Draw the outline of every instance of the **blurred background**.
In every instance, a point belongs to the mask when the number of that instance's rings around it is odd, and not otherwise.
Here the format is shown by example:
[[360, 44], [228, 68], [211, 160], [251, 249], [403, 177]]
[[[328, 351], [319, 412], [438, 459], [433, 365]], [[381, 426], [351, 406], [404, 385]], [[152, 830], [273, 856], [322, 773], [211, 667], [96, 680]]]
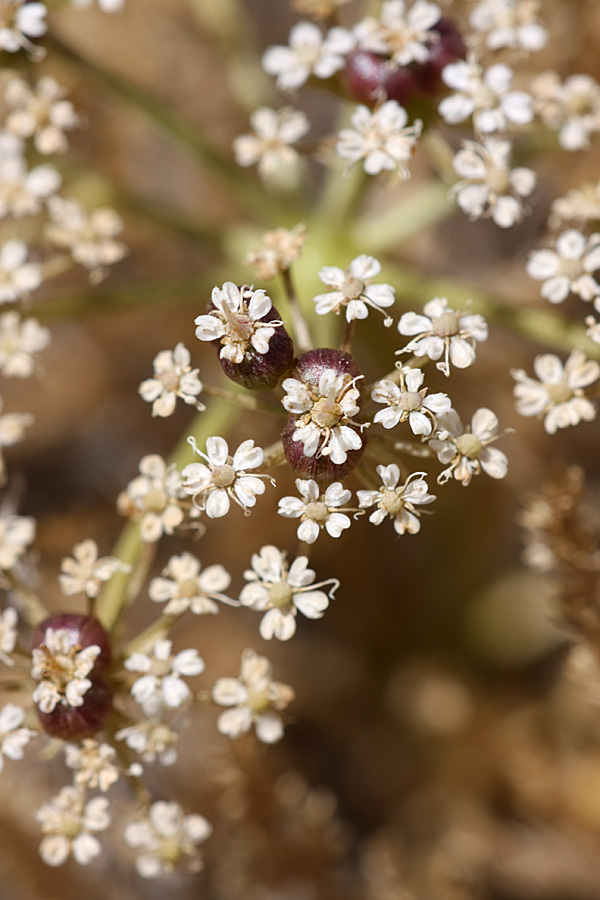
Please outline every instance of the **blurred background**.
[[[476, 368], [433, 383], [431, 390], [448, 390], [465, 422], [480, 405], [492, 408], [509, 433], [498, 445], [509, 455], [509, 476], [499, 483], [480, 475], [467, 490], [455, 482], [442, 489], [418, 536], [398, 537], [387, 522], [376, 530], [362, 517], [339, 542], [321, 537], [310, 560], [318, 578], [338, 577], [342, 586], [321, 622], [301, 621], [292, 642], [264, 644], [255, 612], [223, 608], [218, 616], [184, 621], [172, 637], [183, 646], [197, 646], [207, 665], [201, 686], [238, 672], [240, 651], [249, 646], [273, 660], [277, 678], [295, 687], [296, 699], [284, 741], [274, 748], [246, 739], [231, 743], [215, 730], [216, 711], [198, 710], [181, 736], [180, 763], [171, 770], [148, 770], [152, 790], [208, 817], [216, 831], [205, 847], [206, 867], [202, 874], [146, 884], [135, 875], [130, 853], [115, 840], [95, 866], [50, 870], [39, 861], [33, 812], [68, 780], [61, 756], [42, 765], [34, 752], [0, 778], [0, 900], [161, 897], [225, 900], [589, 900], [600, 897], [600, 721], [596, 695], [561, 673], [572, 637], [560, 624], [560, 584], [524, 566], [518, 517], [531, 493], [575, 462], [588, 472], [583, 500], [593, 531], [598, 503], [598, 422], [549, 438], [539, 422], [519, 418], [514, 410], [510, 367], [530, 368], [535, 354], [556, 349], [497, 323], [478, 353]], [[36, 421], [23, 445], [7, 453], [12, 495], [21, 513], [37, 517], [41, 596], [52, 610], [64, 608], [55, 576], [74, 543], [90, 536], [109, 554], [122, 526], [114, 507], [116, 496], [135, 475], [140, 457], [155, 452], [168, 456], [192, 418], [183, 405], [170, 420], [154, 419], [136, 391], [158, 351], [185, 342], [206, 383], [223, 384], [215, 354], [194, 340], [193, 323], [217, 282], [253, 280], [242, 259], [264, 230], [219, 178], [101, 74], [52, 47], [42, 68], [64, 84], [85, 121], [59, 165], [70, 195], [94, 205], [112, 205], [123, 215], [129, 254], [98, 287], [90, 288], [84, 271], [66, 273], [43, 288], [32, 310], [53, 331], [40, 378], [5, 383], [5, 408], [33, 412]], [[51, 33], [85, 60], [145, 90], [231, 158], [231, 140], [247, 130], [247, 114], [263, 101], [283, 106], [259, 68], [260, 53], [270, 43], [283, 43], [298, 14], [283, 0], [128, 0], [124, 12], [113, 16], [94, 10], [53, 12]], [[599, 176], [598, 148], [572, 155], [544, 146], [533, 164], [541, 179], [531, 216], [509, 233], [454, 212], [404, 242], [389, 257], [423, 284], [418, 299], [402, 289], [397, 309], [419, 309], [428, 284], [489, 293], [513, 308], [543, 306], [523, 267], [530, 250], [542, 242], [552, 199]], [[293, 478], [283, 470], [248, 522], [237, 512], [213, 525], [201, 540], [165, 539], [153, 575], [172, 554], [191, 549], [206, 564], [222, 562], [238, 589], [252, 553], [268, 542], [294, 553], [295, 525], [276, 518], [277, 497], [293, 492]], [[600, 8], [595, 0], [544, 0], [541, 11], [551, 39], [534, 67], [599, 75]], [[399, 337], [369, 320], [359, 332], [356, 356], [369, 382], [391, 368]], [[307, 88], [292, 103], [308, 113], [318, 138], [335, 128], [336, 98]], [[278, 424], [263, 415], [240, 415], [228, 437], [231, 446], [250, 436], [262, 446], [277, 438]], [[369, 201], [374, 211], [396, 193], [398, 206], [431, 174], [429, 161], [416, 154], [411, 184], [375, 190]], [[321, 259], [308, 234], [306, 284], [316, 294], [320, 264], [345, 266], [350, 259]], [[144, 592], [128, 623], [132, 634], [154, 617]], [[114, 797], [115, 819], [132, 811], [126, 791]], [[469, 2], [447, 4], [444, 11], [461, 23]], [[323, 170], [309, 169], [309, 197], [317, 196]], [[291, 199], [285, 207], [287, 226], [299, 221]], [[350, 22], [361, 7], [353, 2], [343, 9]], [[581, 307], [560, 310], [581, 320]], [[518, 69], [526, 84], [530, 61]]]

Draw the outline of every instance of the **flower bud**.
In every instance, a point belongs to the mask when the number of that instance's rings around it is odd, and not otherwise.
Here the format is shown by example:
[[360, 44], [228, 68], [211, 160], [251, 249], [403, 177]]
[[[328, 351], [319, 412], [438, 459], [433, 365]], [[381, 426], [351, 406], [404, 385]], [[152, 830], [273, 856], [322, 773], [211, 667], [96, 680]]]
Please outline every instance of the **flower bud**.
[[287, 394], [282, 403], [291, 414], [282, 436], [285, 456], [292, 469], [301, 476], [312, 479], [321, 484], [327, 484], [343, 477], [358, 463], [366, 442], [361, 426], [352, 418], [359, 413], [362, 402], [359, 385], [363, 377], [350, 354], [329, 348], [320, 348], [303, 354], [297, 359], [295, 368], [282, 385]]
[[37, 626], [32, 639], [33, 675], [39, 682], [33, 697], [42, 728], [48, 735], [71, 741], [91, 736], [103, 727], [112, 705], [112, 690], [102, 678], [111, 660], [111, 651], [107, 633], [98, 621], [90, 616], [68, 613], [50, 617]]

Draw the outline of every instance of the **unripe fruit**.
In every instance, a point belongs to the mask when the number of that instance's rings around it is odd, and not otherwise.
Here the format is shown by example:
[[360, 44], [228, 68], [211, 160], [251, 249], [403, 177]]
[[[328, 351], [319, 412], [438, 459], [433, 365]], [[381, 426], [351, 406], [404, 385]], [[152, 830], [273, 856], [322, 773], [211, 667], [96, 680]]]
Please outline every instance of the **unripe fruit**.
[[93, 674], [102, 674], [111, 662], [111, 650], [108, 635], [98, 620], [91, 616], [72, 613], [63, 613], [49, 617], [37, 626], [32, 636], [32, 648], [39, 647], [44, 641], [47, 628], [55, 630], [66, 630], [70, 633], [72, 644], [78, 645], [81, 650], [89, 646], [96, 645], [100, 647], [100, 653], [96, 658]]
[[112, 705], [112, 691], [105, 682], [99, 679], [94, 679], [91, 686], [84, 696], [84, 700], [82, 706], [70, 706], [59, 703], [50, 713], [44, 713], [37, 707], [37, 714], [43, 729], [48, 735], [68, 741], [78, 741], [94, 735], [104, 726]]
[[[293, 343], [283, 324], [276, 327], [274, 333], [269, 340], [268, 352], [264, 354], [257, 352], [250, 344], [242, 361], [237, 364], [228, 359], [220, 357], [220, 363], [226, 376], [236, 383], [250, 390], [268, 390], [274, 388], [293, 363], [294, 351]], [[260, 321], [265, 323], [280, 320], [279, 312], [272, 306], [269, 311]], [[214, 341], [216, 347], [220, 352], [220, 341]]]
[[[290, 467], [299, 475], [325, 485], [342, 478], [356, 466], [364, 450], [366, 438], [353, 418], [359, 412], [362, 401], [360, 394], [360, 382], [362, 375], [350, 354], [329, 348], [320, 348], [301, 355], [297, 360], [288, 385], [283, 382], [290, 398], [303, 391], [291, 379], [303, 386], [310, 399], [301, 412], [291, 414], [282, 436], [284, 452]], [[303, 440], [293, 440], [301, 428], [310, 430], [318, 440], [313, 453], [307, 453]], [[335, 462], [336, 451], [341, 445], [345, 458]], [[329, 387], [323, 391], [326, 380]]]

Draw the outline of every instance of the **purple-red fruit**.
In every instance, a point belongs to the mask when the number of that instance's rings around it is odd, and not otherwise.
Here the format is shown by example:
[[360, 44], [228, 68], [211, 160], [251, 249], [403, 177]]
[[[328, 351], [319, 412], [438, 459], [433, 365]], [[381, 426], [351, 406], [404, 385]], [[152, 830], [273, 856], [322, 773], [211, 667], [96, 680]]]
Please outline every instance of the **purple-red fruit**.
[[428, 61], [415, 67], [415, 75], [419, 89], [424, 93], [429, 95], [437, 93], [441, 86], [441, 72], [445, 66], [459, 59], [464, 59], [466, 55], [466, 48], [460, 32], [452, 20], [441, 18], [431, 30], [439, 34], [439, 40], [430, 45], [430, 57]]
[[[270, 339], [267, 353], [262, 354], [257, 351], [249, 343], [242, 362], [237, 364], [228, 359], [220, 357], [220, 363], [226, 376], [238, 384], [250, 390], [268, 390], [274, 388], [293, 363], [294, 351], [293, 343], [283, 324], [275, 327], [274, 332]], [[259, 320], [264, 323], [280, 320], [279, 312], [272, 306], [268, 313]], [[213, 342], [219, 353], [221, 349], [220, 339]]]
[[372, 106], [379, 101], [395, 100], [402, 106], [406, 105], [413, 97], [417, 89], [417, 83], [413, 72], [410, 68], [393, 66], [388, 58], [366, 50], [357, 50], [349, 56], [344, 72], [347, 89], [353, 99], [368, 106]]
[[[66, 740], [76, 741], [93, 735], [103, 727], [112, 706], [112, 691], [103, 678], [111, 660], [111, 650], [108, 635], [100, 623], [93, 617], [79, 614], [67, 613], [53, 616], [40, 623], [35, 630], [32, 639], [32, 649], [44, 647], [48, 628], [54, 631], [65, 630], [70, 634], [69, 640], [73, 656], [88, 647], [95, 645], [99, 647], [100, 651], [90, 672], [86, 676], [92, 684], [83, 695], [81, 706], [70, 705], [63, 696], [50, 712], [43, 712], [38, 706], [37, 713], [42, 727], [47, 734]], [[51, 653], [48, 649], [49, 661], [49, 679], [54, 681], [61, 689], [61, 678], [68, 679], [70, 674], [57, 662], [54, 677], [51, 668], [53, 662]]]
[[[290, 377], [300, 381], [315, 400], [313, 408], [302, 414], [291, 414], [282, 436], [284, 452], [289, 465], [298, 475], [315, 480], [319, 484], [325, 485], [342, 478], [355, 467], [364, 451], [366, 436], [343, 415], [343, 410], [337, 404], [342, 401], [345, 391], [360, 387], [362, 374], [350, 354], [330, 348], [319, 348], [299, 356]], [[323, 454], [322, 449], [327, 446], [328, 428], [322, 427], [320, 445], [312, 457], [305, 453], [303, 442], [293, 440], [297, 425], [315, 420], [319, 425], [326, 421], [331, 430], [342, 425], [352, 428], [361, 437], [362, 443], [358, 450], [347, 449], [346, 461], [335, 464], [328, 454]], [[323, 398], [319, 389], [320, 377], [328, 370], [333, 370], [336, 375], [347, 375], [342, 389], [336, 397]], [[354, 404], [360, 408], [363, 399], [359, 395]], [[319, 411], [319, 407], [323, 407], [324, 417]]]

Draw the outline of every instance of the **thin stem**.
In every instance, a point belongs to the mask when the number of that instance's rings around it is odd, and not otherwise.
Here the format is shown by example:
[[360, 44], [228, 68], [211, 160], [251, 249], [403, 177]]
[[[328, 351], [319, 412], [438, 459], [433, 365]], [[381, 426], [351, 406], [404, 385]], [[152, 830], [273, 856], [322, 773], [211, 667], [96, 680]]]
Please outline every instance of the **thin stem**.
[[298, 348], [302, 352], [306, 352], [312, 349], [314, 346], [308, 325], [303, 315], [289, 268], [281, 271], [283, 284], [289, 304], [290, 314]]
[[339, 347], [340, 351], [351, 353], [355, 329], [355, 321], [354, 319], [350, 321], [346, 321], [341, 341]]
[[262, 412], [280, 417], [288, 415], [280, 404], [269, 400], [260, 398], [252, 394], [226, 390], [222, 388], [207, 385], [203, 385], [203, 391], [206, 395], [221, 399], [241, 408], [256, 411]]
[[180, 618], [182, 614], [172, 615], [167, 615], [163, 614], [127, 644], [120, 655], [118, 662], [135, 652], [145, 653], [153, 647], [157, 641], [161, 639], [165, 636], [176, 621]]

